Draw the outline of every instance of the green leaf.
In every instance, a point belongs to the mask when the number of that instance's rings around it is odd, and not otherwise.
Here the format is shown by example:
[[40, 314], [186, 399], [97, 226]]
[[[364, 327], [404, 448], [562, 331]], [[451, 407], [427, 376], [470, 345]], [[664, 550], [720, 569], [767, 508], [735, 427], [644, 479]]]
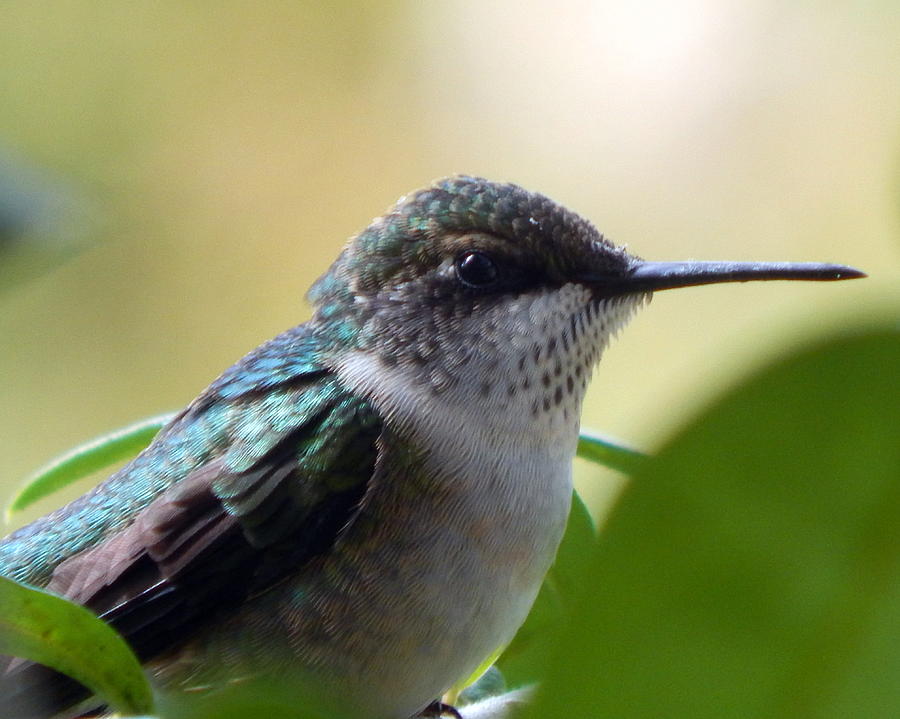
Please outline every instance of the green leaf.
[[0, 576], [0, 654], [22, 657], [43, 664], [77, 680], [106, 701], [113, 708], [126, 715], [151, 713], [153, 709], [151, 690], [138, 661], [125, 641], [110, 627], [86, 609], [54, 595], [23, 585]]
[[47, 464], [28, 479], [8, 505], [5, 514], [7, 523], [15, 513], [25, 509], [37, 501], [92, 473], [118, 462], [134, 456], [144, 449], [163, 426], [173, 418], [173, 413], [146, 419], [110, 433], [103, 435], [77, 447]]
[[694, 718], [900, 716], [900, 336], [894, 328], [838, 339], [802, 352], [767, 369], [717, 402], [682, 432], [638, 473], [612, 514], [584, 573], [578, 602], [579, 620], [560, 637], [549, 674], [530, 715], [544, 719], [574, 716], [648, 718], [689, 716]]
[[577, 493], [573, 493], [572, 505], [565, 534], [553, 565], [547, 575], [527, 619], [497, 663], [509, 687], [517, 687], [534, 682], [542, 675], [548, 647], [555, 643], [559, 633], [574, 616], [575, 607], [574, 602], [585, 572], [585, 563], [593, 551], [596, 541], [596, 533], [590, 514]]
[[593, 433], [581, 432], [577, 447], [577, 457], [629, 474], [634, 473], [643, 463], [647, 458], [647, 456], [635, 450], [620, 445]]

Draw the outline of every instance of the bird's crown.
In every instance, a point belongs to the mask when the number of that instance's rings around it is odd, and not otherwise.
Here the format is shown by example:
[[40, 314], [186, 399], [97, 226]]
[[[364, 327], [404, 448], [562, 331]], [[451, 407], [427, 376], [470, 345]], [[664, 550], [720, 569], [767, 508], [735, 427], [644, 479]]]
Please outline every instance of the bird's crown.
[[401, 198], [387, 213], [376, 219], [349, 243], [332, 267], [310, 290], [309, 299], [317, 305], [392, 291], [448, 262], [458, 261], [468, 252], [487, 253], [501, 271], [509, 271], [511, 275], [497, 285], [500, 290], [520, 288], [524, 275], [547, 282], [564, 283], [581, 269], [614, 273], [624, 271], [630, 256], [602, 236], [590, 222], [540, 194], [528, 191], [514, 184], [493, 182], [472, 176], [455, 176], [436, 181], [431, 186]]

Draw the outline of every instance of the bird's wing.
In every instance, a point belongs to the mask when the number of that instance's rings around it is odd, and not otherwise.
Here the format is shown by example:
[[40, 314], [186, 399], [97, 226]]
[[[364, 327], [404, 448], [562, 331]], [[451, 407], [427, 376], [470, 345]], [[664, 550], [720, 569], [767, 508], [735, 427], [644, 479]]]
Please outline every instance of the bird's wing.
[[[121, 632], [142, 659], [150, 658], [180, 641], [198, 624], [274, 584], [332, 546], [339, 534], [352, 520], [373, 471], [382, 421], [367, 401], [350, 393], [321, 365], [301, 356], [289, 367], [283, 347], [272, 347], [275, 339], [224, 374], [155, 440], [170, 455], [208, 456], [137, 512], [129, 523], [94, 546], [66, 559], [56, 567], [46, 589], [89, 607]], [[226, 438], [212, 447], [190, 440], [197, 431]]]
[[319, 377], [308, 385], [271, 391], [242, 410], [240, 424], [257, 421], [253, 413], [270, 414], [257, 405], [286, 403], [310, 405], [304, 423], [256, 440], [246, 447], [237, 442], [226, 452], [199, 467], [148, 504], [127, 527], [91, 549], [67, 559], [56, 568], [47, 589], [89, 607], [119, 630], [142, 659], [149, 658], [184, 636], [184, 629], [216, 610], [232, 606], [300, 568], [313, 557], [327, 550], [351, 520], [373, 470], [381, 421], [367, 403], [341, 391], [334, 379]]

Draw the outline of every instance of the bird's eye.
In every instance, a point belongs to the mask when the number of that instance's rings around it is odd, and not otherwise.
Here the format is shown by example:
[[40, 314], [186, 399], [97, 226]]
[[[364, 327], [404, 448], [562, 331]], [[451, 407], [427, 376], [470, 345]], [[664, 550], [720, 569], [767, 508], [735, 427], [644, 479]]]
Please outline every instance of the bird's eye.
[[477, 251], [470, 251], [464, 253], [457, 258], [456, 263], [457, 276], [463, 284], [473, 288], [485, 288], [495, 283], [499, 276], [499, 270], [493, 259], [485, 253]]

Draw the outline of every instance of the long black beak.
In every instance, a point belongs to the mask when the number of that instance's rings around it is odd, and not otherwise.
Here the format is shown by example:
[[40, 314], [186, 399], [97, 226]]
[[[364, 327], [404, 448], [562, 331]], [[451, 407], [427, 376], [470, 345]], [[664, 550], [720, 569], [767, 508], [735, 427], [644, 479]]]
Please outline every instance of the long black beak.
[[706, 284], [766, 280], [796, 280], [831, 281], [867, 277], [864, 272], [848, 266], [817, 263], [772, 263], [697, 261], [671, 262], [653, 262], [637, 260], [626, 273], [617, 277], [593, 277], [597, 284], [616, 293], [647, 292]]

